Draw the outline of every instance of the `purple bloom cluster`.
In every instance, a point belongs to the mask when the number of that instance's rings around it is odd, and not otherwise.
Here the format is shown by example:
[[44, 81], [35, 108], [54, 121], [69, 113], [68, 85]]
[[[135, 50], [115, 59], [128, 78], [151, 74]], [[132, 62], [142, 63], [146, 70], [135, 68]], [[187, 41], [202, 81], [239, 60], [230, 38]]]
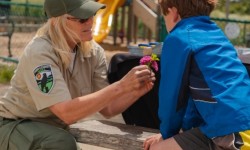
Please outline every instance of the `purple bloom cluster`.
[[157, 72], [159, 68], [158, 67], [157, 61], [159, 61], [159, 57], [158, 59], [157, 55], [153, 54], [150, 56], [148, 56], [148, 55], [141, 58], [140, 61], [140, 65], [146, 65], [150, 67], [151, 68], [152, 68]]

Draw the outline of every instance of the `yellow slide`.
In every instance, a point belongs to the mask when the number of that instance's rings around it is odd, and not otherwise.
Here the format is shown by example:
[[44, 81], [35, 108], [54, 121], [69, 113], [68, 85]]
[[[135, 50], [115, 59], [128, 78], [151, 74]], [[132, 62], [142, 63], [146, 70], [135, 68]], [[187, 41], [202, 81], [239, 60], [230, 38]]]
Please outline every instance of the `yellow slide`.
[[109, 33], [111, 29], [112, 22], [114, 15], [115, 11], [125, 3], [125, 0], [99, 0], [98, 2], [102, 3], [106, 5], [106, 8], [98, 11], [98, 12], [95, 16], [94, 20], [93, 33], [93, 37], [96, 42], [100, 43]]

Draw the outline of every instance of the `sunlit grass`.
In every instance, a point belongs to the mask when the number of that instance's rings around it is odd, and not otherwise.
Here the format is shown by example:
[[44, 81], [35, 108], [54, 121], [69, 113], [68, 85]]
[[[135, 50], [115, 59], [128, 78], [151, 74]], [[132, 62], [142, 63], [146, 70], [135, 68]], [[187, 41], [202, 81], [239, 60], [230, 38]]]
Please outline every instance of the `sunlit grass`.
[[0, 84], [5, 84], [9, 83], [14, 73], [14, 71], [16, 67], [15, 65], [10, 65], [0, 64]]
[[24, 3], [29, 2], [27, 3], [38, 4], [43, 4], [44, 0], [12, 0], [12, 2]]
[[[229, 14], [229, 19], [243, 20], [247, 20], [250, 21], [250, 15], [235, 14]], [[223, 12], [219, 10], [215, 10], [211, 13], [211, 17], [221, 18], [225, 18], [226, 16], [225, 12]]]

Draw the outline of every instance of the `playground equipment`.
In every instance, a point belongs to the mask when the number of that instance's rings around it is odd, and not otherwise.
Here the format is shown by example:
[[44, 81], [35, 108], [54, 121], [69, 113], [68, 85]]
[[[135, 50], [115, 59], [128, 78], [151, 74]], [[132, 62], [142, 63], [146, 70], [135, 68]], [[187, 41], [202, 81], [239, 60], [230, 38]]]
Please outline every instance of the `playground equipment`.
[[160, 12], [160, 8], [158, 4], [157, 0], [133, 0], [132, 5], [132, 10], [133, 14], [132, 21], [131, 21], [133, 24], [131, 28], [131, 33], [134, 39], [134, 43], [137, 43], [138, 24], [138, 20], [139, 20], [147, 27], [148, 31], [148, 39], [150, 42], [152, 37], [156, 41], [162, 41], [167, 34], [165, 27], [165, 24]]
[[125, 2], [125, 0], [99, 0], [98, 2], [105, 4], [106, 4], [106, 8], [102, 10], [99, 10], [97, 14], [95, 16], [93, 30], [93, 38], [94, 38], [96, 42], [100, 43], [109, 33], [111, 29], [112, 22], [114, 15], [114, 14], [118, 8], [122, 6]]
[[[128, 45], [134, 39], [135, 44], [136, 43], [138, 31], [138, 20], [142, 21], [147, 30], [148, 36], [147, 36], [150, 42], [152, 37], [157, 41], [161, 41], [166, 34], [165, 25], [161, 25], [163, 21], [160, 13], [160, 9], [158, 4], [156, 0], [135, 0], [131, 1], [127, 0], [99, 0], [99, 2], [107, 5], [106, 9], [98, 11], [94, 20], [93, 33], [93, 37], [99, 44], [108, 35], [111, 29], [112, 22], [114, 22], [113, 35], [114, 43], [115, 45], [117, 36], [121, 38], [123, 44], [123, 36], [124, 38], [126, 33]], [[125, 12], [123, 7], [121, 14], [122, 18], [121, 26], [122, 25], [121, 29], [117, 29], [116, 25], [117, 19], [115, 14], [118, 8], [124, 5], [129, 7], [126, 15], [128, 19], [127, 28], [124, 27], [124, 18]], [[125, 5], [127, 3], [132, 5]]]
[[133, 0], [133, 12], [136, 17], [141, 19], [141, 20], [151, 31], [156, 33], [159, 27], [158, 25], [159, 21], [160, 10], [158, 4], [151, 0], [143, 0], [145, 1], [137, 0]]

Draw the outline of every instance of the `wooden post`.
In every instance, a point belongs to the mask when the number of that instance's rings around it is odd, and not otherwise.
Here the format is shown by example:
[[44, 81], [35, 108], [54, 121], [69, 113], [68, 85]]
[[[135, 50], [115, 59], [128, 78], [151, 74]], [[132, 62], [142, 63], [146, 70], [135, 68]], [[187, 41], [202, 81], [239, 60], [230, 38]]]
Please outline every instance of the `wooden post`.
[[117, 10], [114, 14], [114, 23], [113, 28], [114, 26], [113, 31], [113, 44], [116, 45], [117, 41], [116, 43], [117, 39], [117, 33], [118, 19], [118, 13], [119, 9], [117, 9]]
[[138, 43], [137, 42], [138, 26], [138, 18], [135, 16], [133, 16], [133, 22], [134, 20], [133, 25], [133, 34], [134, 44]]
[[128, 8], [128, 17], [127, 32], [127, 45], [129, 45], [132, 40], [132, 31], [133, 17], [132, 18], [133, 14], [133, 6], [131, 3]]

